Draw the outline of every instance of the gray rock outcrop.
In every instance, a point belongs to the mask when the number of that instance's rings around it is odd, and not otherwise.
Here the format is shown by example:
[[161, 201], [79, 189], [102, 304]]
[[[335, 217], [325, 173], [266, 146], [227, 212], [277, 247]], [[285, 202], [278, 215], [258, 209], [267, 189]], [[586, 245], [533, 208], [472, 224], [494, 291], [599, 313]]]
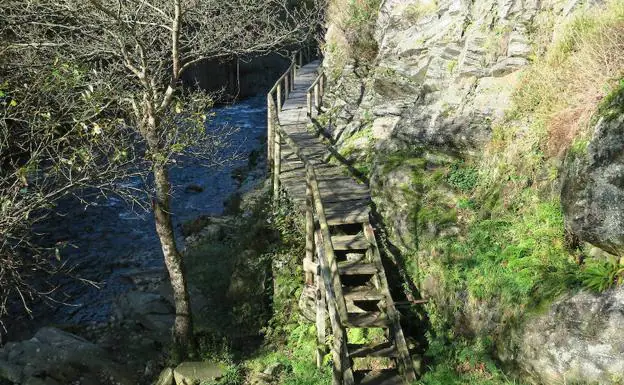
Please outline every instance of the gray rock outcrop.
[[85, 385], [115, 384], [128, 385], [134, 384], [129, 374], [119, 365], [114, 362], [103, 349], [77, 336], [52, 327], [44, 327], [37, 332], [32, 339], [16, 343], [8, 343], [0, 349], [0, 377], [17, 384], [46, 385], [69, 384], [76, 380]]
[[[482, 154], [494, 128], [501, 122], [512, 105], [513, 94], [522, 80], [521, 71], [542, 53], [543, 40], [552, 41], [575, 10], [595, 5], [595, 1], [447, 0], [383, 0], [374, 33], [379, 53], [375, 60], [363, 65], [351, 63], [336, 65], [346, 55], [337, 47], [349, 40], [340, 37], [340, 27], [329, 25], [327, 37], [328, 45], [325, 62], [330, 79], [329, 91], [324, 100], [331, 117], [326, 125], [341, 152], [349, 161], [368, 163], [372, 197], [394, 244], [404, 251], [419, 252], [419, 262], [440, 257], [429, 250], [417, 250], [423, 238], [437, 238], [460, 233], [459, 223], [429, 223], [420, 215], [415, 219], [424, 186], [418, 172], [434, 173], [438, 165], [447, 165]], [[467, 300], [465, 292], [446, 293], [442, 284], [429, 277], [421, 282], [421, 295], [443, 302], [450, 297], [456, 329], [467, 331], [466, 335], [501, 333], [494, 355], [522, 374], [519, 378], [536, 383], [582, 383], [619, 384], [624, 378], [623, 288], [601, 294], [571, 293], [549, 305], [538, 315], [532, 315], [512, 326], [501, 323], [500, 310], [493, 302]], [[599, 123], [586, 151], [577, 152], [565, 165], [562, 196], [567, 228], [581, 239], [616, 255], [624, 255], [624, 143], [624, 109]], [[458, 202], [452, 191], [436, 185], [436, 205], [453, 209]], [[561, 184], [552, 182], [552, 190], [558, 193]]]
[[[594, 134], [585, 151], [583, 149], [573, 152], [568, 158], [562, 191], [562, 204], [564, 209], [566, 224], [569, 230], [581, 239], [615, 255], [624, 256], [624, 210], [621, 205], [624, 200], [624, 114], [612, 119], [603, 119], [597, 124]], [[624, 96], [623, 100], [615, 102], [624, 103]]]
[[599, 295], [586, 292], [581, 292], [570, 297], [555, 302], [546, 313], [535, 317], [527, 321], [520, 332], [513, 337], [515, 349], [500, 352], [499, 357], [506, 361], [521, 363], [521, 367], [527, 376], [535, 382], [544, 384], [571, 383], [584, 383], [611, 384], [624, 379], [624, 334], [621, 329], [624, 324], [624, 286]]

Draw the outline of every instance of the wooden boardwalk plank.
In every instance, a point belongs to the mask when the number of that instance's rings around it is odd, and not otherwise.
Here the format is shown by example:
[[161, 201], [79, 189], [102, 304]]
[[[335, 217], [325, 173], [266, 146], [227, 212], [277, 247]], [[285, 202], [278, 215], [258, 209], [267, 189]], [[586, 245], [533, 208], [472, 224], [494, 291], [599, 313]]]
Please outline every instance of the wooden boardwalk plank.
[[[360, 184], [347, 175], [344, 168], [337, 165], [329, 165], [324, 161], [329, 153], [329, 149], [317, 135], [308, 131], [309, 119], [307, 115], [307, 90], [316, 78], [320, 63], [316, 61], [302, 67], [298, 72], [294, 83], [295, 89], [284, 102], [278, 116], [278, 120], [281, 128], [297, 144], [308, 161], [314, 164], [322, 200], [329, 222], [335, 224], [347, 223], [352, 221], [368, 220], [370, 197], [368, 187]], [[283, 140], [282, 142], [282, 161], [280, 171], [280, 180], [285, 191], [293, 201], [304, 202], [306, 189], [305, 182], [305, 165], [293, 152]]]

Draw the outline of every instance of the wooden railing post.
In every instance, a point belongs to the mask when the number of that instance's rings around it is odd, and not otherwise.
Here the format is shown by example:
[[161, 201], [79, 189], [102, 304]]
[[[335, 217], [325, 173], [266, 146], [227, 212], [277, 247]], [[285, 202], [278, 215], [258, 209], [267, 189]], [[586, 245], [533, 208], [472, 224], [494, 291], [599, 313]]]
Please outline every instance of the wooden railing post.
[[319, 271], [315, 276], [317, 292], [316, 293], [316, 316], [317, 342], [317, 355], [316, 359], [318, 368], [323, 367], [323, 360], [327, 352], [325, 347], [326, 343], [326, 320], [327, 314], [325, 296], [325, 288], [323, 279]]
[[288, 99], [290, 91], [290, 69], [288, 73], [284, 78], [284, 88], [285, 100]]
[[[306, 173], [306, 218], [305, 231], [306, 233], [305, 258], [309, 263], [312, 263], [314, 258], [314, 229], [313, 200], [313, 196], [312, 189], [310, 184], [311, 182]], [[305, 282], [309, 285], [313, 284], [314, 276], [312, 272], [305, 272]]]
[[268, 93], [267, 98], [267, 161], [271, 170], [273, 165], [272, 163], [273, 157], [273, 146], [274, 138], [273, 140], [274, 123], [272, 107], [273, 106], [272, 97], [273, 99], [272, 93]]
[[280, 128], [281, 127], [277, 126], [274, 131], [274, 151], [273, 184], [273, 195], [274, 203], [277, 203], [279, 200], [279, 195], [280, 181], [279, 179], [281, 167], [281, 133]]
[[311, 93], [309, 90], [307, 93], [307, 114], [310, 118], [312, 115], [312, 106]]
[[277, 114], [279, 117], [279, 112], [281, 112], [282, 108], [282, 91], [281, 80], [278, 84], [276, 93], [277, 93]]
[[320, 102], [319, 83], [316, 83], [314, 87], [314, 103], [317, 114], [320, 110]]

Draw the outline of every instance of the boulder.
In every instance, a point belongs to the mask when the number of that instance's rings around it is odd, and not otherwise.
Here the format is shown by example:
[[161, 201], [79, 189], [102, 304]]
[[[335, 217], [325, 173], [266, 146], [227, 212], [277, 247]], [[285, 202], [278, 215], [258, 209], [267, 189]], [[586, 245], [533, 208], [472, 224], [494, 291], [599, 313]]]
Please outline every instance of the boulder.
[[224, 368], [222, 365], [212, 362], [193, 362], [189, 361], [187, 362], [183, 362], [174, 369], [173, 373], [176, 385], [197, 385], [217, 380], [223, 376]]
[[121, 320], [137, 322], [164, 342], [168, 341], [170, 337], [170, 330], [174, 321], [174, 308], [164, 297], [159, 294], [147, 292], [135, 291], [130, 291], [120, 296], [115, 303], [114, 308], [116, 319]]
[[110, 379], [122, 385], [130, 385], [135, 383], [129, 374], [119, 365], [114, 362], [103, 349], [77, 336], [52, 327], [44, 327], [38, 331], [32, 339], [16, 343], [6, 344], [0, 351], [0, 377], [15, 383], [35, 385], [47, 385], [68, 384], [80, 379], [83, 384], [96, 384], [100, 383], [98, 379]]
[[599, 294], [581, 292], [567, 298], [562, 298], [551, 305], [548, 311], [525, 322], [523, 326], [513, 337], [514, 347], [499, 350], [499, 357], [504, 361], [512, 361], [518, 364], [526, 374], [521, 377], [543, 384], [575, 383], [618, 384], [624, 371], [624, 286]]
[[624, 256], [624, 115], [610, 119], [602, 119], [597, 125], [592, 138], [585, 151], [582, 145], [573, 146], [566, 160], [561, 197], [565, 218], [566, 228], [582, 241], [588, 242], [612, 254]]
[[171, 368], [165, 368], [160, 374], [157, 380], [154, 384], [155, 385], [174, 385], [174, 376], [173, 369]]

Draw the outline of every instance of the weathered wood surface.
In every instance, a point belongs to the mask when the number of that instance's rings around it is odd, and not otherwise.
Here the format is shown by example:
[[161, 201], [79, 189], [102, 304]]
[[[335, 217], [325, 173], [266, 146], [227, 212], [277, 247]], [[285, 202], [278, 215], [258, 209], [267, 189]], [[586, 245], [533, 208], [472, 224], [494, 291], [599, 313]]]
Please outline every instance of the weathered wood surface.
[[[294, 80], [294, 89], [283, 104], [282, 109], [278, 114], [279, 127], [298, 145], [304, 155], [314, 166], [318, 181], [321, 198], [329, 224], [333, 225], [345, 223], [357, 223], [368, 218], [370, 210], [370, 196], [368, 187], [357, 182], [347, 174], [344, 168], [338, 165], [330, 165], [325, 162], [329, 153], [327, 145], [317, 136], [308, 131], [309, 118], [307, 112], [307, 90], [317, 79], [320, 62], [314, 61], [302, 67], [298, 72]], [[282, 152], [279, 179], [289, 198], [303, 211], [305, 207], [306, 188], [305, 177], [306, 172], [304, 164], [283, 139], [281, 145]]]
[[[303, 263], [307, 288], [316, 291], [316, 320], [318, 344], [317, 365], [321, 364], [327, 330], [333, 336], [329, 343], [334, 365], [333, 376], [334, 385], [344, 384], [393, 385], [406, 384], [414, 380], [414, 370], [394, 302], [390, 294], [387, 280], [369, 217], [371, 199], [368, 187], [358, 183], [339, 165], [326, 163], [329, 154], [328, 144], [316, 135], [308, 131], [308, 122], [321, 103], [325, 85], [323, 76], [317, 76], [319, 62], [313, 62], [299, 69], [296, 76], [292, 76], [292, 66], [269, 94], [269, 158], [273, 168], [275, 198], [283, 190], [305, 216], [306, 251]], [[349, 344], [347, 328], [385, 328], [387, 340], [369, 345]], [[382, 371], [357, 369], [354, 361], [367, 357], [389, 357], [396, 363]]]

